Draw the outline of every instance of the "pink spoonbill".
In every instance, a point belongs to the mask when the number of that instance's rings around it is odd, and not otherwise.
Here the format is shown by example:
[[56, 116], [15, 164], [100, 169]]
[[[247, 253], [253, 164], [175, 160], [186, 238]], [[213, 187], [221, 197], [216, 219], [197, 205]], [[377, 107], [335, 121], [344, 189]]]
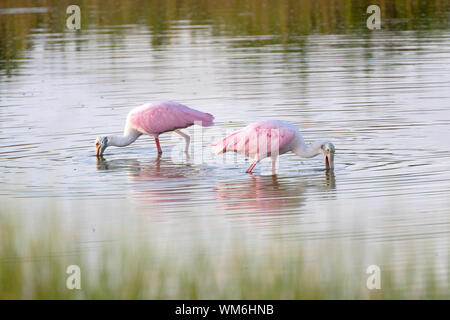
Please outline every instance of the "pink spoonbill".
[[166, 132], [174, 131], [183, 137], [186, 142], [185, 152], [188, 152], [190, 137], [185, 133], [179, 130], [198, 123], [203, 126], [212, 126], [214, 118], [211, 114], [198, 111], [176, 102], [167, 101], [165, 102], [157, 102], [145, 104], [135, 108], [130, 111], [127, 116], [124, 132], [122, 136], [117, 136], [113, 135], [98, 137], [95, 144], [97, 157], [102, 156], [106, 148], [110, 146], [123, 147], [127, 146], [134, 142], [137, 138], [143, 134], [149, 135], [154, 137], [158, 154], [163, 154], [159, 142], [159, 135]]
[[309, 158], [322, 154], [324, 158], [326, 169], [329, 170], [334, 168], [334, 158], [335, 148], [333, 144], [327, 141], [317, 141], [310, 144], [306, 144], [301, 133], [296, 126], [286, 122], [278, 120], [266, 120], [253, 123], [244, 128], [229, 135], [213, 144], [212, 149], [214, 153], [219, 154], [231, 151], [253, 158], [253, 162], [246, 172], [251, 173], [256, 164], [264, 158], [270, 157], [272, 161], [272, 171], [275, 172], [275, 167], [278, 156], [291, 151], [300, 157]]

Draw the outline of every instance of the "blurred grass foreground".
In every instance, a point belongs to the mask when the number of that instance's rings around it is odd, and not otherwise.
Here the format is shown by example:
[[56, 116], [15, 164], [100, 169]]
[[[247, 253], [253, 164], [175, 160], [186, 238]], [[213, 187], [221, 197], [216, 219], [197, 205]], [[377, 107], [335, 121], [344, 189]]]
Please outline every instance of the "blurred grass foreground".
[[[367, 253], [366, 248], [331, 239], [312, 243], [296, 242], [288, 246], [275, 240], [265, 245], [251, 246], [244, 239], [234, 236], [232, 241], [212, 250], [207, 243], [199, 243], [180, 251], [182, 245], [174, 241], [161, 245], [146, 237], [130, 238], [118, 241], [97, 241], [98, 246], [87, 246], [73, 230], [81, 230], [73, 225], [65, 227], [55, 214], [45, 214], [39, 218], [39, 222], [26, 223], [15, 215], [0, 213], [0, 299], [345, 299], [442, 299], [449, 298], [448, 274], [439, 274], [438, 259], [429, 259], [420, 267], [414, 257], [405, 257], [398, 263], [392, 263], [393, 252], [385, 246], [373, 261], [377, 261], [381, 271], [381, 289], [368, 290], [365, 257]], [[70, 275], [67, 271], [69, 265], [80, 266], [81, 289], [67, 289], [66, 282]]]

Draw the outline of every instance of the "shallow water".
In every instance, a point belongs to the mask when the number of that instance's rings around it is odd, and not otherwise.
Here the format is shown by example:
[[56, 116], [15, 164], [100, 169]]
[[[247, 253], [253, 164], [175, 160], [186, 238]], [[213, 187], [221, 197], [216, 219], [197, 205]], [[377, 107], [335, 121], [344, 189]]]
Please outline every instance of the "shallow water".
[[[422, 17], [433, 25], [425, 31], [402, 25], [371, 32], [364, 29], [364, 21], [344, 32], [345, 26], [287, 32], [280, 25], [258, 20], [257, 10], [252, 7], [215, 7], [218, 17], [200, 8], [189, 10], [181, 8], [168, 20], [139, 23], [139, 16], [120, 17], [114, 22], [102, 20], [102, 13], [116, 10], [92, 5], [81, 30], [74, 32], [64, 29], [64, 8], [45, 1], [41, 8], [13, 10], [12, 2], [0, 9], [0, 21], [37, 20], [1, 45], [0, 80], [0, 194], [4, 208], [14, 207], [25, 213], [36, 213], [53, 208], [73, 219], [81, 218], [87, 230], [122, 228], [127, 235], [134, 235], [136, 225], [152, 228], [152, 235], [162, 241], [196, 242], [204, 237], [221, 241], [234, 232], [258, 242], [285, 241], [292, 242], [337, 239], [381, 245], [387, 243], [403, 248], [402, 254], [433, 254], [447, 257], [450, 247], [450, 27], [439, 24], [438, 17]], [[282, 119], [298, 125], [306, 140], [327, 139], [336, 145], [335, 171], [325, 172], [322, 158], [300, 159], [291, 153], [281, 156], [277, 176], [269, 174], [270, 162], [262, 162], [251, 176], [244, 173], [250, 163], [242, 157], [226, 162], [209, 154], [209, 143], [233, 130], [262, 119]], [[167, 134], [160, 139], [165, 154], [159, 160], [152, 138], [143, 137], [127, 148], [108, 148], [104, 160], [96, 160], [93, 144], [97, 135], [121, 133], [127, 112], [143, 102], [173, 100], [215, 115], [215, 127], [202, 130], [203, 142], [194, 138], [190, 158], [180, 154], [183, 142], [180, 136]], [[87, 244], [106, 239], [86, 232]], [[448, 17], [449, 9], [443, 6], [438, 13]], [[227, 21], [228, 16], [239, 17], [237, 21]], [[63, 18], [54, 18], [60, 9]]]

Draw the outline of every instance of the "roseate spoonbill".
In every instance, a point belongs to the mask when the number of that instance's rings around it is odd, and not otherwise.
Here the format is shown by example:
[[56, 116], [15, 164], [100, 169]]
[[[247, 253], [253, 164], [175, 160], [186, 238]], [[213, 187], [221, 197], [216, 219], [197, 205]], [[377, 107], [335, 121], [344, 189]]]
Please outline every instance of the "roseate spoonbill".
[[267, 157], [271, 157], [272, 163], [272, 171], [275, 172], [275, 166], [278, 155], [291, 151], [300, 157], [309, 158], [322, 154], [324, 158], [326, 169], [329, 170], [334, 168], [334, 158], [335, 148], [333, 144], [327, 141], [317, 141], [307, 145], [304, 140], [302, 135], [296, 126], [286, 122], [278, 120], [266, 120], [253, 123], [242, 129], [233, 133], [213, 144], [212, 149], [214, 153], [220, 154], [231, 151], [253, 158], [254, 161], [245, 173], [251, 173], [256, 164], [263, 159]]
[[127, 146], [134, 142], [137, 138], [143, 134], [150, 135], [154, 137], [158, 153], [163, 154], [159, 142], [159, 135], [166, 132], [174, 131], [183, 137], [186, 142], [185, 152], [188, 152], [190, 137], [178, 129], [186, 128], [197, 122], [203, 126], [209, 126], [213, 125], [213, 115], [195, 110], [175, 102], [167, 101], [165, 102], [155, 102], [142, 105], [133, 109], [128, 113], [123, 136], [116, 136], [112, 135], [108, 136], [98, 137], [95, 144], [97, 157], [102, 156], [106, 148], [110, 146], [122, 147]]

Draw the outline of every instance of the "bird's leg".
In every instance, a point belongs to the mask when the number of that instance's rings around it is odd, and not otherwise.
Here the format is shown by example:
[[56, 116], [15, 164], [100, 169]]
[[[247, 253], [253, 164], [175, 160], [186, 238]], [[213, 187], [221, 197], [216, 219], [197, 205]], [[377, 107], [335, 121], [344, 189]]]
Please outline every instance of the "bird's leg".
[[190, 140], [190, 136], [187, 134], [186, 134], [179, 130], [175, 130], [175, 132], [182, 136], [185, 140], [186, 144], [185, 149], [185, 153], [188, 153], [189, 149]]
[[155, 137], [155, 141], [156, 145], [157, 146], [158, 154], [162, 154], [162, 151], [160, 145], [159, 138], [157, 137]]
[[155, 167], [157, 172], [159, 173], [160, 169], [161, 159], [161, 155], [162, 154], [158, 153], [157, 158], [155, 160], [156, 167]]
[[255, 160], [250, 166], [247, 170], [246, 173], [251, 173], [254, 167], [255, 167], [259, 160]]
[[272, 173], [273, 175], [276, 174], [276, 170], [277, 156], [273, 156], [271, 157], [272, 165]]

